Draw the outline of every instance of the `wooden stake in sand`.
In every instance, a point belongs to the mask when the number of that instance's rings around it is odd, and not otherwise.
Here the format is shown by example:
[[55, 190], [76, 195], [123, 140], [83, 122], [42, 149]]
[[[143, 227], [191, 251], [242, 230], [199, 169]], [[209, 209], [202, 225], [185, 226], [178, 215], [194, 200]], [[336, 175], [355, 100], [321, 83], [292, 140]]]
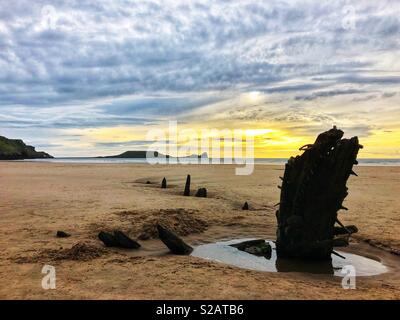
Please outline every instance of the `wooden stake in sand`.
[[184, 192], [184, 196], [190, 196], [190, 189], [191, 177], [192, 176], [188, 175], [187, 176]]
[[[290, 158], [286, 164], [281, 189], [279, 209], [276, 214], [278, 222], [276, 249], [279, 257], [290, 258], [329, 260], [333, 251], [335, 230], [334, 225], [337, 220], [337, 211], [345, 208], [341, 205], [348, 193], [346, 183], [349, 177], [353, 173], [352, 168], [356, 161], [357, 154], [361, 146], [356, 136], [350, 139], [342, 139], [344, 132], [335, 127], [319, 135], [314, 144], [300, 148], [304, 153], [300, 156]], [[341, 226], [346, 232], [347, 227]]]
[[121, 231], [117, 230], [113, 234], [106, 232], [102, 231], [98, 234], [98, 238], [103, 242], [105, 246], [110, 247], [118, 247], [128, 249], [138, 249], [142, 246], [139, 243], [129, 237]]
[[207, 196], [207, 189], [205, 188], [199, 188], [195, 195], [197, 197], [202, 197], [206, 198]]
[[167, 188], [167, 182], [165, 176], [162, 181], [161, 188], [165, 188], [163, 189]]
[[157, 224], [157, 228], [160, 240], [169, 248], [172, 253], [179, 255], [189, 255], [193, 250], [193, 248], [187, 244], [173, 232], [164, 227], [159, 224]]
[[68, 233], [60, 230], [58, 232], [57, 230], [56, 236], [60, 238], [66, 238], [72, 236]]

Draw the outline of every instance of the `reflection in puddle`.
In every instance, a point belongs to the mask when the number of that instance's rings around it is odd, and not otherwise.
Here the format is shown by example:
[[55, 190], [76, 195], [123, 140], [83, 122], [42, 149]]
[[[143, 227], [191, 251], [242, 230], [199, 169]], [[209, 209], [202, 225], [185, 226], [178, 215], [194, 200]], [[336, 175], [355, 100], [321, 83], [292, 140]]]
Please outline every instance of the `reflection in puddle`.
[[272, 241], [268, 241], [273, 248], [271, 259], [266, 258], [253, 255], [230, 246], [232, 244], [254, 239], [238, 239], [234, 240], [201, 245], [194, 249], [192, 256], [203, 258], [247, 269], [271, 272], [303, 272], [319, 274], [331, 274], [337, 276], [345, 276], [341, 272], [342, 268], [347, 265], [351, 265], [355, 267], [357, 276], [368, 276], [377, 275], [388, 271], [386, 267], [380, 262], [359, 255], [338, 251], [345, 259], [332, 255], [332, 261], [313, 261], [311, 262], [277, 258], [276, 254], [275, 245]]

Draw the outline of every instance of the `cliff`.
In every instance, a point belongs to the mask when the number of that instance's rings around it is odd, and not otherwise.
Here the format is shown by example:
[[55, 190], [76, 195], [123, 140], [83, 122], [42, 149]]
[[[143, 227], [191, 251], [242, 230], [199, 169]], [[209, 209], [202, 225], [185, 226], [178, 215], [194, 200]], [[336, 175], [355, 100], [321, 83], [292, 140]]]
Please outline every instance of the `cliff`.
[[9, 139], [0, 135], [0, 160], [12, 160], [29, 159], [52, 158], [52, 156], [44, 152], [40, 152], [36, 151], [34, 147], [25, 144], [22, 140], [16, 139]]

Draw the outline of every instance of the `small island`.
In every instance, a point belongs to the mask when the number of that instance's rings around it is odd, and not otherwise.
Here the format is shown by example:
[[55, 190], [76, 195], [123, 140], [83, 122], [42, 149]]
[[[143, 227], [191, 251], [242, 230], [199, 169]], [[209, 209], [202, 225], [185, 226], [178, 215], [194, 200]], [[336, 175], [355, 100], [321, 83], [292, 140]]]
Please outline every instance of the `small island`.
[[[157, 151], [127, 151], [118, 155], [106, 156], [101, 156], [97, 158], [122, 158], [141, 159], [145, 159], [149, 156], [152, 158], [174, 158], [174, 157], [160, 153]], [[199, 159], [204, 158], [208, 159], [208, 155], [206, 151], [200, 155], [193, 154], [193, 155], [186, 156], [180, 157], [178, 158], [197, 158]]]
[[41, 151], [35, 151], [35, 147], [27, 145], [20, 139], [9, 139], [3, 136], [0, 136], [0, 160], [12, 160], [35, 159], [42, 159], [53, 158], [53, 156]]

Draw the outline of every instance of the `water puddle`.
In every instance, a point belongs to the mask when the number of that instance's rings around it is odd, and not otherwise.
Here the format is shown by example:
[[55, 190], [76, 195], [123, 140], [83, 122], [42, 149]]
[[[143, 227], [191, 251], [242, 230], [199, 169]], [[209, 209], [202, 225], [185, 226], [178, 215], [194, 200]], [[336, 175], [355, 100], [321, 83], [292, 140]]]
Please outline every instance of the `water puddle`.
[[331, 274], [335, 276], [344, 276], [348, 273], [341, 273], [343, 267], [347, 265], [351, 265], [355, 267], [356, 272], [356, 276], [370, 276], [382, 274], [388, 271], [387, 267], [380, 262], [363, 256], [336, 250], [334, 250], [347, 259], [332, 255], [332, 261], [325, 261], [321, 262], [317, 261], [309, 262], [277, 258], [275, 244], [271, 241], [265, 240], [273, 247], [272, 254], [270, 259], [253, 255], [230, 246], [230, 245], [253, 239], [238, 239], [233, 240], [206, 244], [197, 246], [193, 251], [192, 256], [211, 260], [247, 269], [270, 272], [301, 272], [319, 274]]

